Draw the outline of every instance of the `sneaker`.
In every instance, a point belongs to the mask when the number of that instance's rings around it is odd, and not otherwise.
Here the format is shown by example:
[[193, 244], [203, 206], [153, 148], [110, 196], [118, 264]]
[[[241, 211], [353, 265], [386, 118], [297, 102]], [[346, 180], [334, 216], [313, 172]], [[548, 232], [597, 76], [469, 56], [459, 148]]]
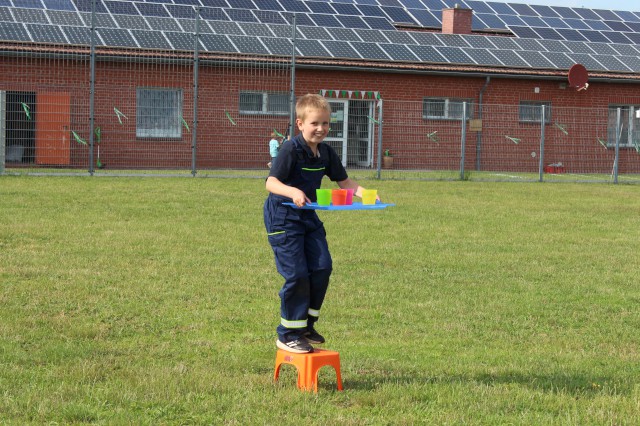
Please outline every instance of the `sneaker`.
[[314, 328], [309, 328], [304, 335], [304, 337], [307, 341], [308, 342], [312, 344], [321, 344], [325, 343], [325, 338], [317, 332]]
[[278, 339], [276, 342], [277, 347], [281, 349], [289, 352], [298, 353], [309, 353], [313, 352], [313, 348], [307, 340], [303, 338], [299, 338], [288, 342], [282, 342]]

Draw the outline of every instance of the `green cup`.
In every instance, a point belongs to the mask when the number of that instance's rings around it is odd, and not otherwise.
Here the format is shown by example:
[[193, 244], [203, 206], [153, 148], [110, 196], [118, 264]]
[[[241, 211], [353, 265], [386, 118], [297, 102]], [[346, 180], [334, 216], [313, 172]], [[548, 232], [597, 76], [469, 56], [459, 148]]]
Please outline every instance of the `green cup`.
[[317, 200], [317, 204], [321, 206], [329, 206], [331, 203], [332, 194], [332, 190], [330, 189], [317, 189], [316, 192]]

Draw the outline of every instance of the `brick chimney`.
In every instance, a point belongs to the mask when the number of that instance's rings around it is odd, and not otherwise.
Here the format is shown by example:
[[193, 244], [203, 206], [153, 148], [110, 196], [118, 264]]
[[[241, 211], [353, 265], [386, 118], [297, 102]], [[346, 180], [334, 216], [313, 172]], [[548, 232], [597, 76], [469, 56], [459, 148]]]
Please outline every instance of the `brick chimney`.
[[472, 9], [460, 8], [457, 3], [454, 8], [443, 9], [442, 14], [442, 33], [451, 34], [471, 34], [472, 30], [472, 21], [473, 11]]

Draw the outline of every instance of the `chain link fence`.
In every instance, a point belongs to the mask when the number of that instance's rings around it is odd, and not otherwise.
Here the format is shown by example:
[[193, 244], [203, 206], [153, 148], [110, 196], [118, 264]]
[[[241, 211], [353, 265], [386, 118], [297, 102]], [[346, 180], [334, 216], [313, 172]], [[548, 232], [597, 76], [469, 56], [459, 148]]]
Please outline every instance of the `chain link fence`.
[[[251, 39], [240, 35], [228, 39], [216, 33], [216, 27], [226, 23], [203, 19], [196, 7], [192, 14], [176, 21], [181, 27], [166, 32], [167, 50], [144, 49], [145, 37], [154, 37], [152, 30], [139, 33], [129, 49], [112, 49], [105, 45], [125, 45], [127, 33], [103, 25], [100, 14], [82, 14], [85, 24], [70, 45], [0, 45], [0, 173], [61, 173], [110, 175], [265, 176], [269, 159], [269, 141], [274, 135], [281, 140], [291, 133], [295, 86], [296, 16], [289, 16], [291, 25], [274, 25], [270, 28], [278, 38], [265, 38], [282, 57], [261, 55], [261, 46], [244, 46], [242, 51], [256, 51], [255, 55], [237, 54], [224, 43], [249, 43]], [[329, 99], [333, 110], [328, 140], [351, 173], [364, 178], [541, 181], [640, 182], [640, 114], [635, 106], [587, 108], [560, 108], [547, 103], [521, 103], [517, 105], [494, 105], [426, 98], [415, 102], [388, 99], [376, 92], [326, 93], [320, 80], [317, 90]], [[158, 45], [158, 40], [148, 40], [149, 45]]]
[[397, 102], [384, 100], [383, 150], [393, 154], [393, 169], [382, 169], [382, 177], [402, 179], [439, 179], [545, 181], [576, 181], [640, 183], [640, 118], [634, 106], [601, 108], [559, 108], [545, 103], [538, 105], [523, 103], [516, 105], [478, 105], [463, 103], [456, 105], [440, 105], [440, 110], [425, 102]]
[[[290, 15], [291, 25], [274, 25], [272, 30], [280, 34], [282, 58], [261, 56], [261, 46], [247, 46], [243, 51], [256, 50], [256, 55], [238, 54], [227, 38], [216, 33], [216, 27], [234, 23], [204, 20], [198, 8], [191, 8], [194, 16], [187, 16], [186, 8], [182, 19], [162, 21], [164, 27], [179, 24], [170, 32], [139, 31], [134, 40], [127, 30], [116, 30], [103, 20], [106, 15], [81, 13], [86, 25], [70, 46], [40, 44], [31, 46], [6, 43], [0, 45], [0, 149], [0, 173], [114, 174], [192, 175], [209, 173], [246, 174], [254, 170], [264, 171], [269, 160], [268, 142], [275, 132], [281, 139], [289, 133], [291, 102], [294, 16]], [[166, 43], [166, 50], [144, 49], [145, 42], [155, 46]], [[240, 35], [233, 39], [235, 43], [248, 43], [254, 39]], [[130, 46], [129, 49], [107, 47], [107, 45]], [[150, 41], [144, 37], [163, 37]]]

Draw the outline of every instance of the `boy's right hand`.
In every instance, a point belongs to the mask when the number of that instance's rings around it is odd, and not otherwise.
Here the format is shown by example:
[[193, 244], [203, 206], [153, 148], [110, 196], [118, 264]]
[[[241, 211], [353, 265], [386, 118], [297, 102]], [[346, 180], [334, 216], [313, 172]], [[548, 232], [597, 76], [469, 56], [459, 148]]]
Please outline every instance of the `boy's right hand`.
[[291, 197], [294, 204], [298, 207], [303, 207], [307, 202], [311, 202], [306, 196], [304, 192], [296, 188], [294, 188], [295, 191], [292, 197]]

